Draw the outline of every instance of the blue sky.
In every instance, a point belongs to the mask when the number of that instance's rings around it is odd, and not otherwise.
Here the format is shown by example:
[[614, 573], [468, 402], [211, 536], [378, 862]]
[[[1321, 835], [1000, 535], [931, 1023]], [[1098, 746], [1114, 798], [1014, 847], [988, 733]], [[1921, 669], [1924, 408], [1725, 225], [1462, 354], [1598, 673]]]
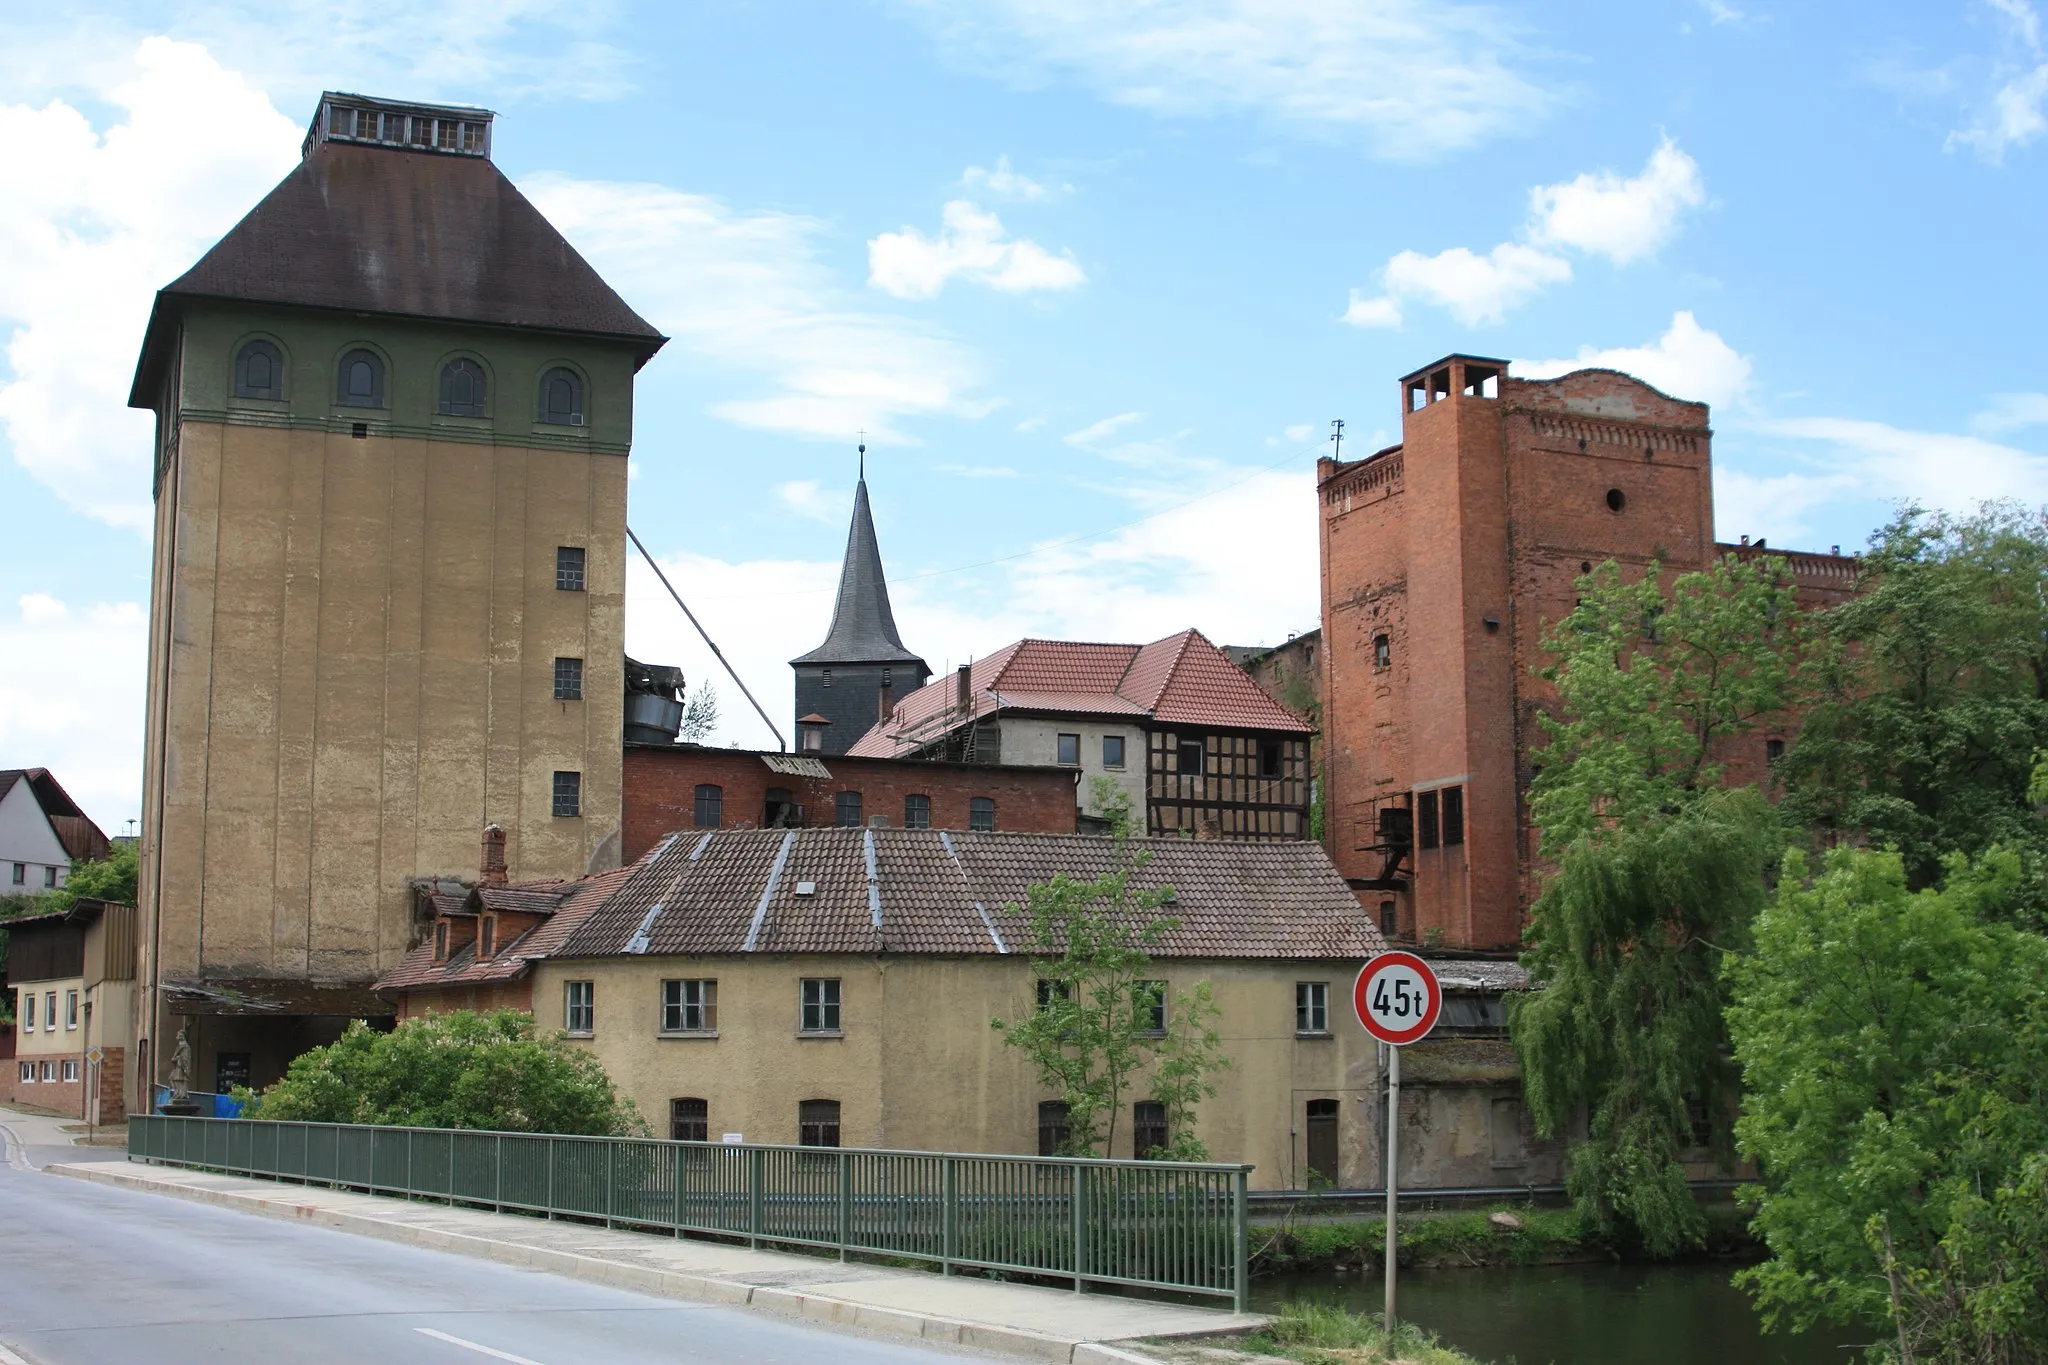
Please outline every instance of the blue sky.
[[[1452, 349], [1514, 358], [1520, 374], [1558, 373], [1585, 356], [1714, 405], [1718, 531], [1800, 548], [1855, 547], [1901, 498], [1958, 508], [1995, 495], [2048, 503], [2048, 378], [2040, 374], [2048, 38], [2030, 0], [1780, 7], [1762, 3], [1479, 5], [1437, 0], [1015, 0], [643, 5], [514, 0], [428, 8], [227, 1], [190, 7], [86, 4], [0, 11], [0, 137], [11, 150], [0, 245], [0, 766], [48, 764], [111, 830], [137, 812], [148, 562], [148, 419], [121, 408], [148, 300], [286, 172], [321, 88], [480, 104], [498, 111], [496, 160], [672, 343], [642, 374], [630, 519], [786, 729], [789, 658], [823, 637], [860, 432], [905, 639], [941, 669], [1028, 633], [1145, 641], [1193, 624], [1224, 643], [1275, 642], [1317, 620], [1312, 469], [1336, 417], [1360, 454], [1397, 432], [1396, 377]], [[640, 565], [629, 583], [628, 648], [709, 678], [710, 658]], [[729, 683], [717, 677], [728, 743], [768, 740]]]

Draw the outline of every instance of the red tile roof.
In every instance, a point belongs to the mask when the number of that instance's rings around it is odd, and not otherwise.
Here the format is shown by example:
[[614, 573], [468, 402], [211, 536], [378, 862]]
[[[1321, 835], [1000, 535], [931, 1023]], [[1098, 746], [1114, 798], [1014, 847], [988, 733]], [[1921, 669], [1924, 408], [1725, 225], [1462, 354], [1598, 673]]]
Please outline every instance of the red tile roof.
[[[1272, 699], [1199, 632], [1191, 629], [1144, 646], [1023, 639], [973, 664], [968, 675], [973, 717], [977, 720], [1001, 711], [1147, 717], [1166, 725], [1306, 734], [1314, 729], [1305, 719]], [[854, 756], [896, 757], [931, 743], [964, 722], [957, 706], [958, 677], [948, 674], [905, 697], [886, 719], [872, 728], [848, 750]]]
[[[649, 854], [552, 955], [562, 957], [768, 953], [878, 953], [996, 954], [1036, 952], [1024, 907], [1030, 886], [1060, 874], [1089, 881], [1121, 866], [1114, 840], [1090, 836], [821, 828], [794, 830], [730, 830], [682, 835]], [[1131, 875], [1136, 888], [1173, 887], [1176, 897], [1163, 913], [1179, 920], [1151, 952], [1161, 958], [1363, 959], [1385, 949], [1379, 932], [1318, 844], [1148, 839], [1130, 841], [1148, 860]]]
[[530, 962], [555, 950], [609, 894], [623, 885], [634, 868], [627, 866], [571, 881], [480, 887], [451, 909], [442, 903], [456, 898], [438, 895], [433, 898], [440, 914], [475, 915], [480, 908], [546, 915], [542, 921], [502, 947], [489, 960], [477, 961], [474, 941], [451, 954], [445, 963], [434, 963], [432, 939], [411, 950], [396, 968], [374, 984], [377, 991], [409, 991], [512, 980], [524, 974]]

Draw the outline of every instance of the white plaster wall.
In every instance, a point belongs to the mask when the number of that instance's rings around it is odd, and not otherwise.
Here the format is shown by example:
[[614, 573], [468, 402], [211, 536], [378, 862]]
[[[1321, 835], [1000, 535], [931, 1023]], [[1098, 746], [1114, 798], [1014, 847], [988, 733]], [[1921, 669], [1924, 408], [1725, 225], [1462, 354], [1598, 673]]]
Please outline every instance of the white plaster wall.
[[[38, 803], [28, 780], [19, 778], [0, 801], [0, 895], [21, 892], [35, 892], [45, 889], [46, 869], [55, 867], [57, 886], [68, 877], [69, 858]], [[15, 865], [22, 865], [23, 880], [14, 882]]]
[[[1108, 777], [1128, 796], [1139, 833], [1143, 831], [1146, 806], [1144, 731], [1135, 723], [1116, 723], [1097, 719], [1017, 717], [1004, 717], [1001, 721], [1002, 761], [1007, 764], [1059, 766], [1057, 736], [1062, 733], [1081, 735], [1081, 779], [1077, 788], [1077, 807], [1090, 814], [1100, 814], [1099, 806], [1092, 798], [1093, 778]], [[1125, 742], [1125, 767], [1120, 770], [1106, 769], [1103, 764], [1103, 737], [1122, 736]]]

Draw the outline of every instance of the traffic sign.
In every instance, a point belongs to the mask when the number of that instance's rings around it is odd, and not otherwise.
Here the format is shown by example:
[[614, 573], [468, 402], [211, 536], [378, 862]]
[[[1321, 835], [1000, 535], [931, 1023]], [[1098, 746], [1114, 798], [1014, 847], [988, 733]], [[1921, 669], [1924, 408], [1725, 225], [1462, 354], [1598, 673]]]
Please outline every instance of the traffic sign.
[[96, 1046], [86, 1052], [86, 1059], [91, 1064], [97, 1066], [104, 1060], [105, 1053], [100, 1047]]
[[1354, 990], [1354, 1007], [1363, 1026], [1379, 1041], [1398, 1047], [1418, 1042], [1432, 1030], [1441, 1011], [1442, 991], [1434, 972], [1422, 958], [1404, 951], [1389, 951], [1371, 959], [1359, 973]]

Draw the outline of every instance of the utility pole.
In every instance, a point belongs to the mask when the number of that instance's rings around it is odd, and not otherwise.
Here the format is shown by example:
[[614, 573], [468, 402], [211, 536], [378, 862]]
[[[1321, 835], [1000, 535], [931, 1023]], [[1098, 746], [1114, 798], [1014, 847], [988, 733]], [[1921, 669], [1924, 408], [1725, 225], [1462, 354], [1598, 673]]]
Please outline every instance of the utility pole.
[[1331, 440], [1333, 445], [1333, 451], [1332, 460], [1341, 461], [1341, 446], [1345, 422], [1341, 419], [1334, 419], [1331, 424], [1333, 429]]

